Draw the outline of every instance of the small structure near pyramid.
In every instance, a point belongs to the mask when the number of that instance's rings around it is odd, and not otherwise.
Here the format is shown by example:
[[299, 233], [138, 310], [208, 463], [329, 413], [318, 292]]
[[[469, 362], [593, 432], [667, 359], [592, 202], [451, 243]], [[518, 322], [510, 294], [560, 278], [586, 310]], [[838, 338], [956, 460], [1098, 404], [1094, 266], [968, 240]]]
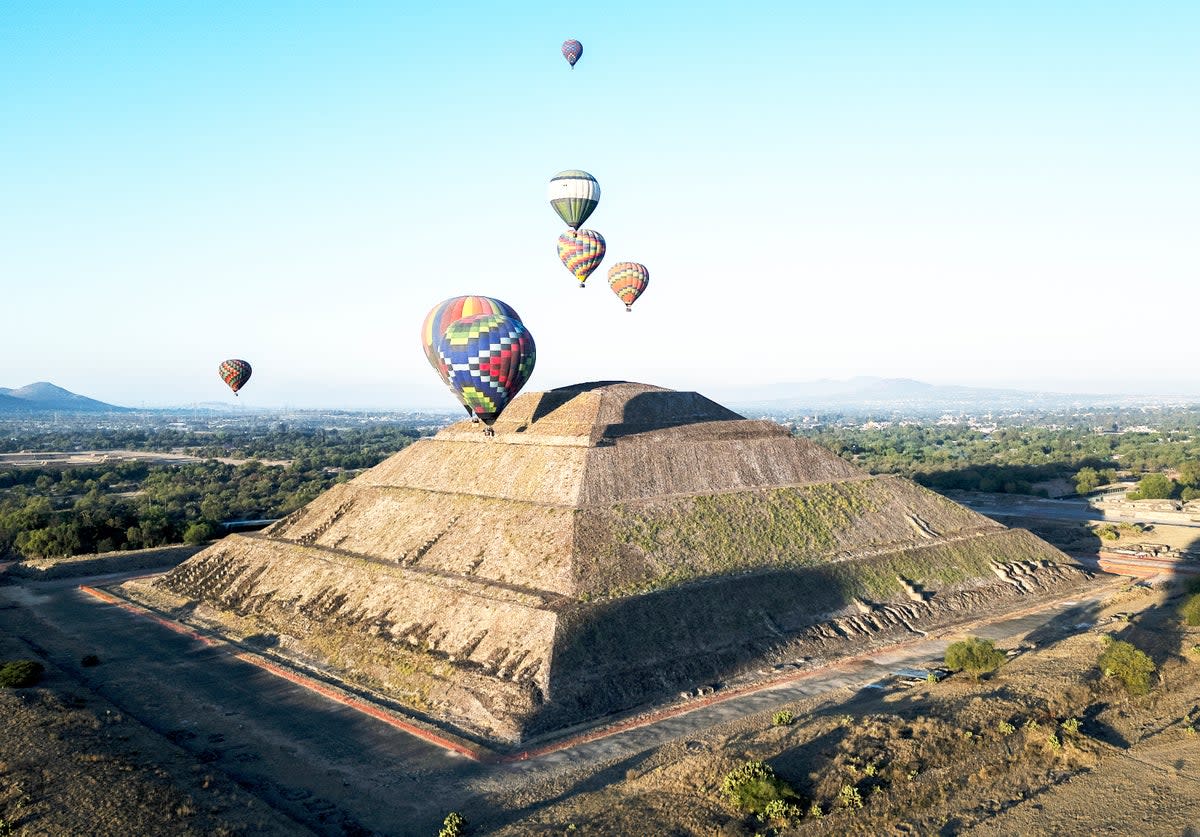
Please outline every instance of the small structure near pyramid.
[[1085, 583], [1087, 576], [1067, 556], [1023, 530], [1011, 530], [898, 476], [872, 476], [771, 422], [749, 420], [697, 394], [632, 383], [592, 383], [520, 396], [501, 415], [490, 438], [466, 420], [415, 443], [348, 483], [340, 484], [262, 533], [229, 536], [153, 582], [152, 591], [166, 604], [235, 636], [269, 637], [276, 650], [393, 698], [425, 716], [486, 739], [510, 743], [802, 657], [823, 659], [902, 639], [987, 609], [1007, 609]]

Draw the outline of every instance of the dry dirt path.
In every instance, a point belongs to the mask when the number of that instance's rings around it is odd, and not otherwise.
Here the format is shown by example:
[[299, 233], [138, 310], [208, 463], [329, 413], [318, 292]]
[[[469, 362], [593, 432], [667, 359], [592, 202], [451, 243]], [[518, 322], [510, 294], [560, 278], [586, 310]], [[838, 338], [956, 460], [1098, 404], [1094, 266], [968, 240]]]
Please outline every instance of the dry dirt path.
[[[77, 590], [78, 580], [0, 586], [0, 632], [22, 640], [81, 687], [99, 694], [137, 721], [193, 754], [199, 762], [224, 773], [268, 804], [321, 834], [435, 834], [449, 804], [443, 810], [435, 790], [455, 785], [470, 761], [407, 735], [398, 734], [368, 716], [331, 701], [214, 648], [114, 606], [103, 604]], [[102, 664], [86, 669], [79, 664], [85, 654], [97, 654]]]

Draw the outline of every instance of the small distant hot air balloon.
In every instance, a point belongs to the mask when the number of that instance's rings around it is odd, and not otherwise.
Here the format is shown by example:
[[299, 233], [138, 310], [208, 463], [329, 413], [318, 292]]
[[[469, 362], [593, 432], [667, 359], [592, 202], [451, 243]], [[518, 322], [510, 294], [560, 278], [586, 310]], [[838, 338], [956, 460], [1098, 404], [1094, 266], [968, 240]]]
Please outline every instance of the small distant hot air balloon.
[[583, 53], [583, 46], [579, 41], [572, 39], [567, 39], [562, 45], [561, 50], [562, 54], [569, 64], [572, 69]]
[[600, 187], [595, 178], [588, 173], [580, 170], [568, 170], [557, 173], [549, 182], [548, 198], [553, 208], [567, 225], [572, 229], [578, 229], [593, 212], [600, 198]]
[[535, 365], [536, 349], [533, 338], [523, 323], [513, 318], [501, 315], [484, 314], [461, 319], [451, 324], [436, 343], [441, 363], [449, 372], [449, 386], [470, 414], [490, 427], [505, 407], [529, 379]]
[[609, 270], [608, 275], [610, 287], [626, 306], [626, 311], [632, 311], [631, 306], [645, 290], [649, 281], [649, 273], [646, 267], [638, 263], [622, 262], [613, 265]]
[[606, 252], [606, 243], [602, 235], [592, 230], [569, 230], [559, 235], [557, 248], [560, 261], [578, 278], [581, 288], [585, 286], [586, 279], [600, 264]]
[[229, 359], [222, 362], [219, 366], [219, 376], [231, 389], [236, 396], [239, 390], [247, 383], [251, 376], [252, 372], [251, 366], [247, 361], [239, 359]]
[[430, 310], [423, 323], [421, 330], [421, 342], [428, 361], [444, 380], [449, 383], [446, 371], [440, 363], [436, 347], [437, 340], [443, 335], [450, 324], [462, 318], [482, 314], [499, 314], [520, 321], [520, 317], [511, 306], [497, 299], [476, 295], [454, 297], [443, 301]]

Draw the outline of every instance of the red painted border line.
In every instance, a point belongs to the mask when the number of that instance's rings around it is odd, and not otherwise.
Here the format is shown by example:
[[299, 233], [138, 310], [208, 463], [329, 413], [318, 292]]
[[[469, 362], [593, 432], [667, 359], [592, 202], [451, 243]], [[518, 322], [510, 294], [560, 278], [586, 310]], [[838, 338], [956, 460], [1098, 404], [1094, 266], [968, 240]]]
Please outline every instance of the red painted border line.
[[94, 597], [103, 602], [114, 605], [124, 610], [147, 618], [168, 629], [193, 639], [207, 646], [215, 646], [215, 642], [202, 634], [177, 622], [167, 619], [98, 589], [84, 585], [80, 585], [79, 589], [83, 592]]
[[[346, 694], [342, 691], [262, 658], [249, 652], [234, 652], [233, 656], [331, 700], [360, 712], [432, 744], [478, 761], [487, 761], [487, 756], [463, 744], [444, 737], [401, 718], [396, 714]], [[93, 587], [82, 585], [78, 588], [83, 592], [99, 600], [148, 619], [175, 632], [189, 637], [209, 646], [216, 646], [218, 643], [192, 629]]]
[[393, 727], [440, 747], [460, 754], [477, 761], [485, 761], [483, 755], [460, 743], [441, 736], [431, 731], [404, 720], [391, 712], [346, 694], [340, 690], [319, 682], [248, 652], [237, 652], [234, 657], [257, 666], [274, 675], [304, 687], [325, 697], [383, 722]]

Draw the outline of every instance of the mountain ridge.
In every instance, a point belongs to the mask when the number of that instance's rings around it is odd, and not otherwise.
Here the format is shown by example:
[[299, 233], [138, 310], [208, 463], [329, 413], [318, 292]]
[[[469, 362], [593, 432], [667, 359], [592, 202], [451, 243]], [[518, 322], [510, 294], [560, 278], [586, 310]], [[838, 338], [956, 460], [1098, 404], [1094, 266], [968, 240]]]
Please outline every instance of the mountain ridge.
[[80, 412], [126, 412], [129, 408], [110, 404], [77, 394], [49, 382], [39, 381], [15, 389], [0, 387], [0, 414], [17, 413], [29, 413], [45, 411]]

